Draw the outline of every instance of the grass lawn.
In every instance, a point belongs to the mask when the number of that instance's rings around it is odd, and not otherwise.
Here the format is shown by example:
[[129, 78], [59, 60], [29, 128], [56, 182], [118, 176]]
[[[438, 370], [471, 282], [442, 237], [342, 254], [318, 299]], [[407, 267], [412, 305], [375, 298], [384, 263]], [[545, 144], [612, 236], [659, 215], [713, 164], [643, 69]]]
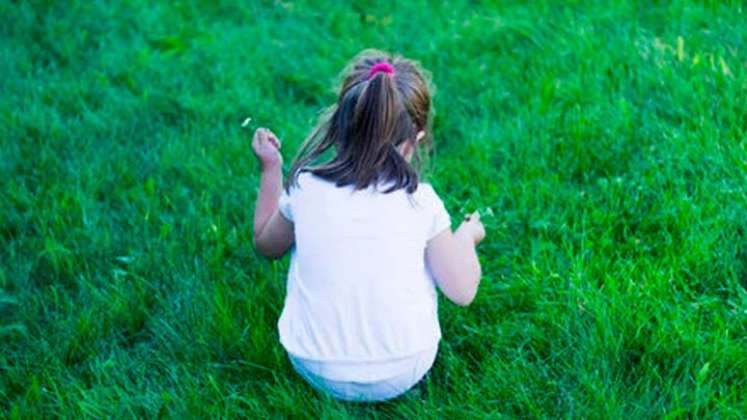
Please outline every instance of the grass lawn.
[[[739, 417], [747, 414], [747, 7], [742, 1], [558, 1], [342, 2], [280, 1], [153, 2], [0, 1], [0, 417], [181, 417], [188, 416], [436, 418], [527, 417], [637, 418]], [[336, 73], [359, 51], [370, 46], [416, 58], [431, 72], [436, 86], [435, 150], [425, 174], [445, 201], [455, 224], [467, 210], [491, 208], [494, 217], [485, 216], [488, 238], [479, 248], [484, 275], [476, 301], [464, 310], [441, 298], [440, 317], [444, 336], [438, 359], [425, 384], [400, 399], [380, 405], [350, 405], [319, 396], [296, 375], [277, 340], [276, 323], [283, 304], [287, 259], [268, 263], [251, 246], [252, 215], [259, 169], [249, 147], [250, 131], [239, 127], [244, 118], [273, 129], [283, 139], [286, 167], [323, 108], [335, 100]]]

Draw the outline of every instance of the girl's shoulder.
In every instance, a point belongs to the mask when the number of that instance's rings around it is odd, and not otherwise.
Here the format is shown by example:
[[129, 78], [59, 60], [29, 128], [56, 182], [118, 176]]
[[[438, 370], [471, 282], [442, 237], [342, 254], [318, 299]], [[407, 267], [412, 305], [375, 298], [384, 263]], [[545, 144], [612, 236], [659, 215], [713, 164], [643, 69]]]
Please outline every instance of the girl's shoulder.
[[430, 183], [424, 182], [420, 182], [417, 189], [412, 194], [412, 199], [421, 210], [424, 210], [428, 213], [434, 212], [438, 213], [442, 213], [445, 207], [443, 201]]
[[444, 203], [430, 183], [420, 182], [416, 191], [413, 194], [420, 210], [422, 215], [426, 217], [428, 229], [426, 238], [430, 239], [441, 232], [445, 229], [451, 227], [451, 219]]
[[422, 181], [418, 183], [418, 187], [415, 192], [416, 193], [420, 192], [422, 194], [436, 194], [435, 190], [430, 182], [422, 182]]
[[420, 182], [416, 191], [412, 193], [416, 198], [420, 198], [426, 200], [431, 201], [435, 200], [440, 201], [440, 197], [431, 184], [427, 182]]
[[329, 182], [315, 175], [309, 171], [303, 170], [296, 175], [296, 178], [289, 183], [288, 193], [291, 194], [295, 192], [329, 184]]

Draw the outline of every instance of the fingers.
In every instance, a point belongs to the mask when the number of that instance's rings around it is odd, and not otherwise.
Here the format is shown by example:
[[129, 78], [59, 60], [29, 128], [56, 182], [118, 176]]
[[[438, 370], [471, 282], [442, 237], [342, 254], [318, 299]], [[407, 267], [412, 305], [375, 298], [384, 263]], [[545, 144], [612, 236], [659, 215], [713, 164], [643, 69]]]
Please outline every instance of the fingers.
[[266, 133], [270, 142], [278, 149], [282, 148], [281, 147], [281, 143], [277, 136], [271, 131], [269, 130], [270, 129], [266, 130]]
[[479, 243], [485, 238], [485, 230], [484, 226], [481, 221], [481, 217], [479, 211], [476, 211], [472, 213], [465, 215], [464, 221], [460, 227], [460, 230], [463, 225], [472, 236], [476, 245]]
[[268, 138], [269, 142], [276, 148], [279, 149], [281, 148], [281, 144], [279, 140], [274, 134], [270, 133], [270, 135]]
[[257, 129], [256, 129], [252, 140], [253, 144], [258, 145], [262, 143], [263, 142], [266, 135], [265, 134], [264, 129], [260, 128], [259, 128]]
[[480, 222], [480, 216], [479, 211], [478, 211], [473, 212], [473, 213], [465, 215], [465, 221], [470, 222]]
[[281, 143], [275, 134], [268, 129], [264, 128], [258, 128], [255, 132], [254, 141], [259, 145], [270, 143], [274, 148], [279, 149], [281, 148]]

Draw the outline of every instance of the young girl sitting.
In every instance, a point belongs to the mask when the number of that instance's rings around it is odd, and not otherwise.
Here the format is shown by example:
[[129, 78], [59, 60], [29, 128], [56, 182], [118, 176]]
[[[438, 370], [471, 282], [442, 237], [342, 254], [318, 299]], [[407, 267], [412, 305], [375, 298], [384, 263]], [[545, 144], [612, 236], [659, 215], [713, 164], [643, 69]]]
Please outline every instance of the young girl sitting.
[[[486, 235], [477, 213], [470, 216], [452, 234], [450, 218], [440, 198], [429, 184], [420, 182], [418, 173], [411, 163], [430, 132], [431, 98], [424, 74], [414, 62], [377, 51], [364, 51], [345, 70], [337, 103], [305, 142], [283, 189], [280, 142], [270, 130], [259, 128], [251, 144], [261, 164], [260, 188], [254, 219], [254, 244], [261, 254], [276, 259], [291, 250], [285, 305], [279, 321], [279, 337], [296, 371], [314, 387], [344, 401], [380, 401], [399, 396], [418, 382], [433, 365], [441, 335], [437, 312], [436, 284], [450, 301], [465, 307], [476, 295], [481, 271], [475, 247]], [[332, 156], [324, 163], [318, 162], [330, 151]]]

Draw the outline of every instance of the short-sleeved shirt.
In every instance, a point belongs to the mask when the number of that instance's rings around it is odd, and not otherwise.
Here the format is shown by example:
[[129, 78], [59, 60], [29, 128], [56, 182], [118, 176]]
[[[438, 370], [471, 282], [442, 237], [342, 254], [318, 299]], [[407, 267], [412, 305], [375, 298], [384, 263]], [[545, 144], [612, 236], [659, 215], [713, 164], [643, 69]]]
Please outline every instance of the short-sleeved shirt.
[[[281, 344], [294, 356], [309, 360], [346, 364], [395, 361], [435, 347], [442, 336], [438, 320], [436, 285], [426, 266], [425, 249], [428, 241], [451, 226], [450, 218], [441, 200], [429, 184], [423, 183], [411, 194], [402, 189], [385, 194], [375, 186], [356, 191], [352, 186], [340, 187], [309, 173], [302, 173], [294, 187], [280, 198], [280, 213], [294, 224], [295, 243], [292, 249], [285, 303], [278, 325]], [[331, 379], [356, 380], [354, 371], [339, 370]]]

